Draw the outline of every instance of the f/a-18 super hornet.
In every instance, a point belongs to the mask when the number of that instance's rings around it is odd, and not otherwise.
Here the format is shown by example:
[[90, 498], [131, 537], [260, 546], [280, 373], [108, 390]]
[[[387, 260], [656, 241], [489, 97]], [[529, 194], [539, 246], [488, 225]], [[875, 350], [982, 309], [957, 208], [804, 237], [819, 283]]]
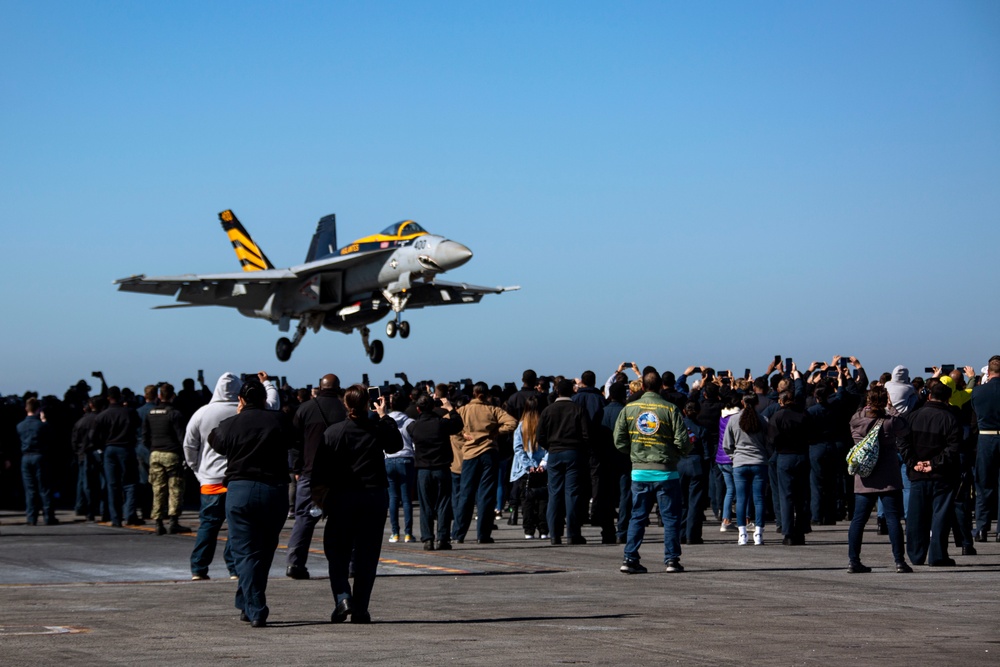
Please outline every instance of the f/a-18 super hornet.
[[244, 316], [265, 319], [277, 325], [280, 331], [289, 332], [292, 321], [298, 321], [293, 338], [282, 337], [277, 341], [276, 352], [279, 361], [287, 361], [308, 330], [318, 332], [320, 328], [349, 333], [359, 329], [365, 350], [372, 363], [380, 363], [385, 350], [380, 340], [370, 340], [369, 325], [393, 313], [385, 328], [387, 337], [409, 337], [410, 324], [401, 318], [404, 310], [443, 305], [478, 303], [485, 294], [516, 290], [520, 287], [482, 287], [436, 280], [438, 275], [468, 262], [473, 252], [460, 243], [429, 233], [411, 219], [391, 225], [380, 233], [362, 238], [338, 248], [336, 240], [336, 215], [321, 217], [303, 264], [277, 270], [230, 209], [218, 215], [241, 264], [243, 272], [152, 277], [137, 275], [115, 281], [120, 290], [174, 296], [180, 303], [155, 307], [168, 308], [215, 305], [237, 308]]

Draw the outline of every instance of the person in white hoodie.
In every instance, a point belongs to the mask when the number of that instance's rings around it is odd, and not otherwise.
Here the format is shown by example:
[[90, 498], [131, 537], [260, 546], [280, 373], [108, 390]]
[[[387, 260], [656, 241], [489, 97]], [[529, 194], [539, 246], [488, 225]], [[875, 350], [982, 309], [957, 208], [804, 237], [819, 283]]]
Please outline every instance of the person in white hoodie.
[[[890, 380], [883, 385], [888, 393], [890, 403], [897, 413], [902, 416], [914, 410], [919, 402], [919, 395], [911, 383], [908, 368], [902, 365], [897, 365], [892, 371]], [[909, 498], [910, 482], [906, 470], [905, 463], [900, 462], [900, 469], [903, 482], [903, 518], [906, 519]], [[883, 501], [879, 498], [877, 504], [877, 531], [879, 535], [888, 535], [889, 531], [884, 512]]]
[[[239, 392], [243, 383], [239, 376], [226, 371], [218, 380], [210, 402], [197, 410], [188, 422], [183, 445], [185, 460], [194, 473], [201, 487], [201, 503], [199, 527], [191, 557], [192, 580], [209, 580], [208, 569], [214, 557], [218, 536], [226, 516], [226, 488], [223, 483], [227, 465], [227, 459], [208, 445], [208, 436], [221, 422], [237, 413]], [[259, 373], [258, 377], [264, 386], [267, 395], [266, 409], [275, 410], [280, 409], [280, 399], [276, 388], [272, 382], [268, 381], [266, 373]], [[230, 579], [236, 579], [235, 563], [227, 540], [223, 553]]]

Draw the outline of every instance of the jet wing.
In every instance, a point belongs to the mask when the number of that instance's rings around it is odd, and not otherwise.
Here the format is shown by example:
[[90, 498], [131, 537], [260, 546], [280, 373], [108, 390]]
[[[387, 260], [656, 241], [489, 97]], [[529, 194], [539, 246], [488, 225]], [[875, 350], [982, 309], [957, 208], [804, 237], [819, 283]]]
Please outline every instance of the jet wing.
[[246, 309], [261, 309], [277, 290], [278, 286], [285, 282], [304, 279], [316, 273], [344, 270], [369, 261], [379, 262], [395, 248], [387, 248], [326, 258], [287, 269], [272, 269], [240, 272], [149, 277], [141, 274], [114, 281], [120, 291], [172, 296], [176, 295], [177, 301], [198, 305], [215, 305]]
[[427, 283], [416, 282], [407, 293], [409, 297], [406, 304], [406, 309], [413, 309], [431, 306], [477, 303], [487, 294], [497, 294], [505, 292], [519, 290], [520, 286], [494, 287], [486, 287], [471, 285], [464, 283], [453, 283], [441, 281]]
[[176, 295], [178, 301], [199, 305], [218, 305], [239, 308], [262, 308], [275, 291], [277, 284], [298, 278], [296, 273], [282, 268], [250, 272], [207, 274], [189, 274], [174, 276], [147, 277], [143, 275], [136, 275], [114, 281], [121, 291], [171, 296]]

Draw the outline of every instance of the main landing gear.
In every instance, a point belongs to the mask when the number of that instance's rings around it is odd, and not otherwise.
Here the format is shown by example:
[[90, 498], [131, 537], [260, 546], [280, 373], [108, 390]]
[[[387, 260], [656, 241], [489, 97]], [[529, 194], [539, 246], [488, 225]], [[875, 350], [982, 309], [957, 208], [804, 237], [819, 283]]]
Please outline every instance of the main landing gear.
[[410, 332], [410, 326], [408, 321], [388, 320], [386, 327], [386, 335], [390, 338], [394, 338], [398, 332], [400, 337], [404, 339], [408, 337]]
[[312, 327], [314, 331], [318, 331], [322, 321], [322, 315], [312, 318], [304, 317], [298, 321], [295, 334], [291, 340], [285, 337], [280, 338], [276, 344], [276, 355], [279, 361], [284, 362], [289, 360], [294, 350], [301, 341], [308, 329]]

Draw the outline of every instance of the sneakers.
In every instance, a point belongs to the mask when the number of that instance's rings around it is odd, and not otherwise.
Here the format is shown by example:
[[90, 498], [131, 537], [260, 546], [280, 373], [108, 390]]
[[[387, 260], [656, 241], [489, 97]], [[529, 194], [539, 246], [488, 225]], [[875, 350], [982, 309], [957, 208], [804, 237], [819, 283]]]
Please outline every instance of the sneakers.
[[851, 574], [868, 573], [872, 571], [872, 567], [865, 566], [859, 562], [854, 563], [850, 563], [846, 571]]
[[723, 519], [720, 526], [720, 532], [728, 532], [731, 528], [731, 521], [728, 519]]
[[744, 546], [748, 544], [748, 535], [745, 527], [739, 527], [739, 534], [737, 544], [740, 546]]
[[392, 534], [389, 539], [389, 543], [398, 543], [399, 541], [399, 535], [397, 534]]
[[665, 571], [669, 573], [679, 573], [684, 572], [684, 568], [680, 563], [679, 559], [670, 559], [666, 564]]
[[527, 540], [531, 540], [535, 539], [535, 536], [532, 534], [525, 534], [524, 537]]
[[192, 581], [196, 581], [209, 580], [210, 578], [208, 574], [193, 574], [191, 578]]
[[759, 526], [754, 528], [753, 541], [754, 545], [757, 546], [763, 545], [763, 528]]
[[627, 574], [643, 574], [648, 572], [647, 568], [641, 565], [639, 561], [635, 560], [624, 560], [620, 568], [620, 572]]
[[551, 537], [547, 534], [540, 534], [539, 539], [548, 539]]
[[415, 537], [411, 534], [406, 534], [404, 537], [404, 542], [407, 543], [411, 543], [416, 541]]

